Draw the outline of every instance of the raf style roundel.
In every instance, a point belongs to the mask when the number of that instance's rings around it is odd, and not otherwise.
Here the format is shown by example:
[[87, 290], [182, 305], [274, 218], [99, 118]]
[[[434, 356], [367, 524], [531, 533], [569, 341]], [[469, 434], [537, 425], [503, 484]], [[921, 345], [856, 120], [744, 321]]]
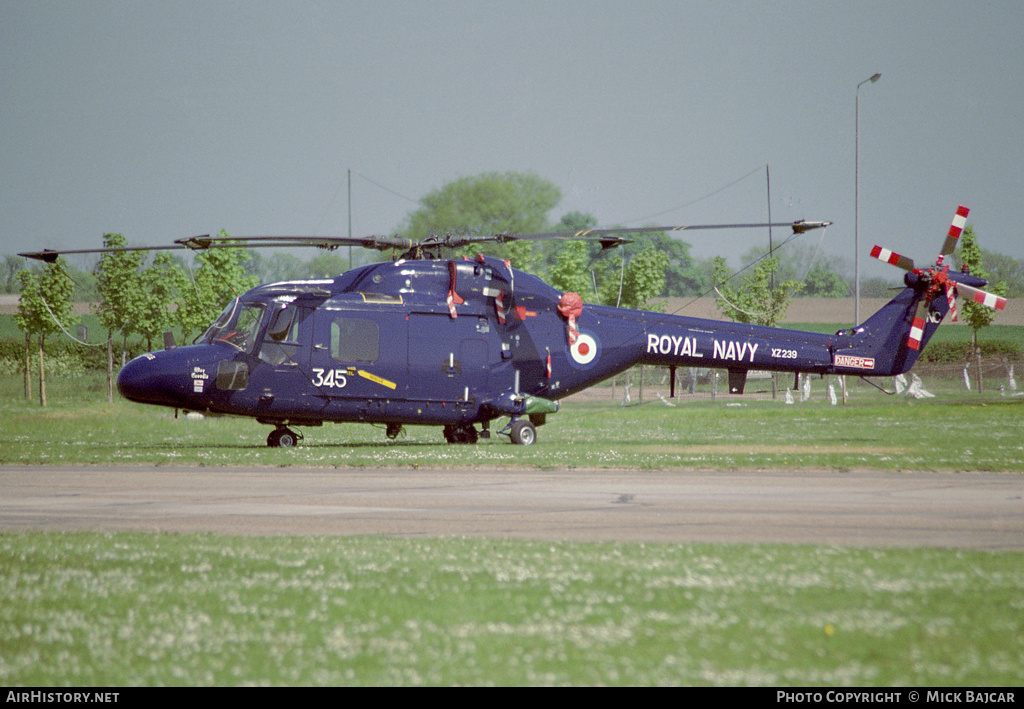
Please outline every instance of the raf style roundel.
[[598, 352], [598, 347], [596, 342], [592, 336], [588, 334], [580, 333], [575, 342], [570, 348], [570, 353], [573, 360], [580, 365], [587, 365], [594, 361]]

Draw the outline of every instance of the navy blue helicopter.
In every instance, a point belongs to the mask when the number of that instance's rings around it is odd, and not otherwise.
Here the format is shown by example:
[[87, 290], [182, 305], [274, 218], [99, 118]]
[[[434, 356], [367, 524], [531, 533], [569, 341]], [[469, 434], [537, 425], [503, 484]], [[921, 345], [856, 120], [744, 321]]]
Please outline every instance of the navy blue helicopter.
[[[609, 248], [625, 242], [624, 233], [641, 231], [762, 226], [769, 224], [598, 230], [582, 233], [440, 237], [415, 244], [397, 237], [350, 239], [335, 237], [198, 237], [178, 241], [173, 248], [201, 249], [222, 246], [293, 246], [299, 243], [329, 248], [352, 243], [381, 250], [404, 249], [401, 259], [359, 267], [329, 280], [293, 281], [261, 285], [234, 299], [195, 343], [143, 354], [123, 367], [116, 380], [120, 393], [131, 401], [191, 411], [248, 416], [273, 427], [266, 444], [290, 448], [302, 438], [294, 429], [328, 422], [360, 422], [384, 425], [388, 438], [396, 438], [404, 425], [437, 425], [449, 443], [474, 443], [489, 436], [492, 421], [510, 419], [499, 432], [518, 445], [536, 442], [536, 428], [559, 409], [559, 400], [642, 363], [671, 368], [692, 367], [727, 369], [730, 393], [742, 394], [749, 370], [886, 377], [908, 371], [960, 293], [996, 309], [1005, 308], [1006, 300], [980, 290], [986, 281], [951, 269], [942, 260], [954, 250], [968, 210], [960, 207], [935, 266], [917, 269], [911, 260], [876, 246], [871, 255], [906, 270], [905, 289], [861, 325], [830, 335], [586, 304], [578, 294], [561, 291], [495, 257], [441, 258], [442, 249], [521, 239], [593, 238]], [[827, 222], [780, 223], [798, 232], [826, 226]], [[47, 251], [21, 255], [51, 261], [61, 252]]]

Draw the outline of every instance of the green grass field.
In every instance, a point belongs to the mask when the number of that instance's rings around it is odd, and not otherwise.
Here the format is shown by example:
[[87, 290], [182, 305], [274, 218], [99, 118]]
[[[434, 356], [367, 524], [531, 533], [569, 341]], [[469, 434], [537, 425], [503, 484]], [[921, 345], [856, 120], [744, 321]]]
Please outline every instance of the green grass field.
[[935, 550], [886, 550], [772, 545], [588, 544], [460, 539], [358, 538], [246, 538], [205, 535], [77, 534], [0, 534], [0, 682], [9, 686], [404, 685], [745, 685], [768, 686], [1017, 686], [1024, 669], [1024, 565], [1020, 554]]
[[568, 402], [539, 429], [536, 446], [512, 446], [506, 437], [495, 435], [487, 442], [472, 446], [446, 445], [439, 427], [409, 426], [394, 442], [385, 437], [383, 427], [360, 424], [332, 424], [300, 430], [307, 438], [295, 449], [268, 449], [265, 439], [271, 428], [249, 419], [229, 417], [195, 419], [164, 409], [118, 401], [107, 405], [102, 374], [50, 382], [50, 406], [42, 408], [35, 399], [23, 399], [20, 377], [0, 377], [0, 414], [6, 423], [0, 432], [0, 463], [93, 464], [291, 465], [334, 466], [509, 466], [531, 468], [595, 467], [643, 469], [801, 467], [843, 469], [1024, 471], [1024, 397], [1005, 397], [996, 392], [967, 392], [958, 382], [928, 384], [937, 392], [933, 400], [888, 396], [865, 384], [851, 385], [847, 404], [831, 405], [819, 381], [813, 399], [792, 405], [761, 395], [678, 401], [674, 407], [650, 396], [643, 405], [621, 407], [615, 400]]
[[[865, 549], [822, 546], [528, 542], [470, 539], [231, 537], [207, 535], [0, 532], [0, 683], [10, 686], [465, 685], [691, 685], [824, 686], [1017, 686], [1024, 671], [1024, 553], [929, 549]], [[267, 427], [239, 418], [176, 418], [173, 411], [105, 400], [103, 375], [52, 378], [48, 408], [23, 397], [20, 377], [0, 375], [0, 462], [7, 464], [388, 466], [562, 468], [567, 466], [661, 470], [795, 468], [1024, 471], [1024, 399], [967, 391], [955, 381], [929, 381], [934, 400], [889, 396], [861, 384], [852, 387], [847, 405], [831, 405], [817, 382], [813, 400], [790, 405], [763, 395], [680, 401], [672, 408], [651, 397], [640, 406], [620, 407], [614, 400], [569, 402], [540, 429], [537, 446], [512, 446], [503, 437], [475, 446], [446, 445], [437, 428], [413, 427], [393, 442], [378, 427], [350, 424], [305, 429], [306, 441], [291, 451], [265, 447]]]

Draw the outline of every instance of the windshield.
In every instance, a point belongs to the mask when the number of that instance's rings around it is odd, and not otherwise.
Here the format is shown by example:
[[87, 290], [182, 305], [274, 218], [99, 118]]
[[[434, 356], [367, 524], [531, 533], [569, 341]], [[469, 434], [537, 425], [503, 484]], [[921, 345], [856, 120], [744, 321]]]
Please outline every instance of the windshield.
[[235, 299], [226, 307], [202, 337], [201, 340], [211, 344], [216, 342], [228, 344], [242, 351], [250, 351], [255, 343], [265, 307], [262, 303], [242, 303]]
[[234, 299], [221, 312], [210, 327], [199, 337], [194, 342], [199, 342], [212, 343], [214, 336], [224, 328], [231, 318], [238, 304], [238, 300]]

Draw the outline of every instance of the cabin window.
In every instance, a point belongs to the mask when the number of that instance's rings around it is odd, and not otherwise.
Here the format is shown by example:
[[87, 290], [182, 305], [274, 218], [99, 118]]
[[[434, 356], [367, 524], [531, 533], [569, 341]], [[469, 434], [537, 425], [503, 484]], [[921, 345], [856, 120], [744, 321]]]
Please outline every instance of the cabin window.
[[331, 322], [331, 355], [335, 360], [343, 362], [372, 362], [376, 360], [379, 354], [379, 329], [377, 323], [371, 320], [337, 317]]

